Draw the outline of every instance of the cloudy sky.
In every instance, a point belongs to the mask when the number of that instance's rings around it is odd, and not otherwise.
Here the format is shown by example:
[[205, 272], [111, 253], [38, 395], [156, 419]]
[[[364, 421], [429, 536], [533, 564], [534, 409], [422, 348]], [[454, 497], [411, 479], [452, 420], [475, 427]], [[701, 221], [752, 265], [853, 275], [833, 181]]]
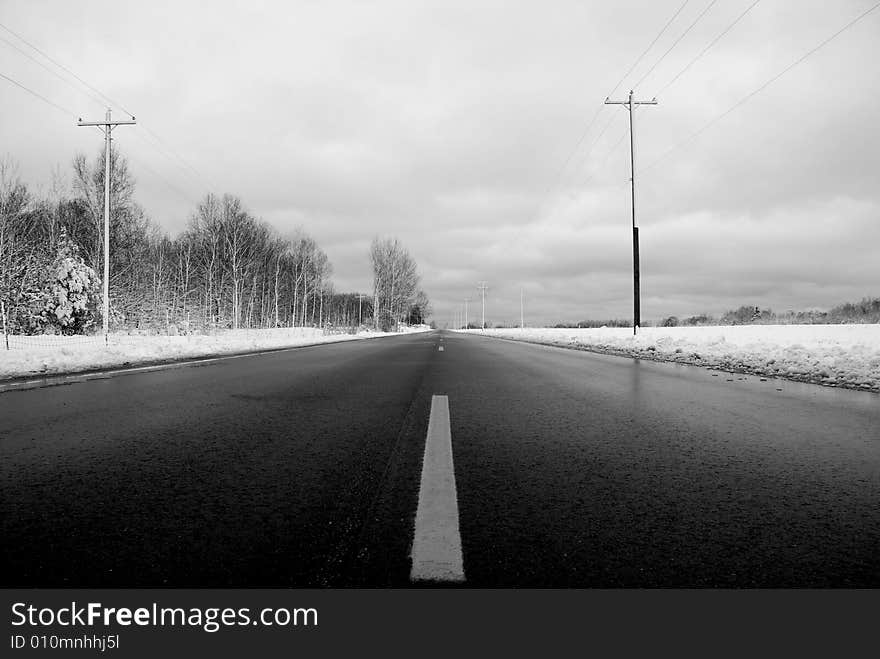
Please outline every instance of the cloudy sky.
[[[676, 79], [676, 75], [754, 3], [750, 0], [662, 0], [444, 1], [130, 2], [0, 0], [0, 21], [137, 117], [139, 124], [114, 133], [138, 180], [138, 200], [164, 229], [175, 235], [207, 190], [235, 193], [255, 213], [284, 233], [300, 226], [314, 236], [333, 262], [336, 290], [370, 290], [368, 245], [373, 236], [397, 236], [415, 256], [439, 323], [446, 322], [469, 296], [472, 322], [477, 319], [477, 282], [488, 281], [487, 321], [517, 321], [522, 288], [527, 324], [630, 316], [632, 289], [628, 128], [626, 110], [602, 104], [608, 94], [619, 100], [633, 87], [639, 100], [657, 97], [659, 104], [636, 111], [637, 219], [641, 232], [643, 318], [712, 313], [750, 303], [777, 310], [819, 308], [880, 293], [880, 159], [878, 47], [880, 36], [879, 8], [692, 139], [687, 139], [875, 4], [875, 0], [762, 0]], [[7, 31], [0, 28], [0, 72], [63, 107], [63, 112], [0, 78], [0, 155], [11, 154], [30, 185], [48, 187], [56, 167], [67, 176], [74, 153], [97, 154], [103, 139], [96, 129], [76, 128], [75, 118], [100, 119], [105, 109], [62, 70], [53, 74], [13, 48], [43, 58]]]

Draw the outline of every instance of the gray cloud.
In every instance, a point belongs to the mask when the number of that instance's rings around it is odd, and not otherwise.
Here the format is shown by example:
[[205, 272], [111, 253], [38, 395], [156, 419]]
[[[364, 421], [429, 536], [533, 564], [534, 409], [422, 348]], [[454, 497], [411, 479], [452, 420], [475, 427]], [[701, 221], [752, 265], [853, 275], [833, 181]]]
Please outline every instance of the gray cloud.
[[[196, 201], [210, 187], [240, 195], [252, 211], [285, 232], [300, 226], [314, 235], [333, 261], [337, 288], [366, 290], [371, 283], [366, 249], [373, 235], [396, 235], [413, 251], [440, 321], [447, 320], [466, 295], [475, 299], [477, 280], [489, 280], [491, 320], [516, 321], [522, 287], [530, 322], [625, 316], [630, 313], [631, 274], [628, 142], [624, 111], [603, 106], [598, 119], [560, 178], [560, 169], [606, 94], [680, 3], [676, 2], [354, 2], [236, 3], [148, 3], [40, 3], [6, 0], [2, 20], [131, 110], [200, 172], [196, 178], [151, 147], [143, 126], [121, 129], [116, 137], [139, 181], [139, 199], [153, 217], [172, 233], [182, 228]], [[877, 11], [688, 144], [637, 177], [643, 261], [643, 315], [649, 318], [719, 311], [748, 303], [781, 309], [830, 305], [878, 292], [880, 134], [874, 128], [880, 77], [867, 74], [880, 24]], [[637, 113], [637, 158], [644, 168], [869, 6], [868, 1], [762, 3], [659, 98], [661, 104]], [[11, 86], [0, 101], [0, 140], [30, 182], [48, 181], [53, 165], [67, 167], [75, 152], [98, 153], [100, 138]], [[652, 97], [750, 2], [717, 3], [636, 91]], [[5, 73], [79, 114], [97, 116], [103, 108], [0, 43]], [[621, 98], [706, 5], [692, 2], [616, 94]]]

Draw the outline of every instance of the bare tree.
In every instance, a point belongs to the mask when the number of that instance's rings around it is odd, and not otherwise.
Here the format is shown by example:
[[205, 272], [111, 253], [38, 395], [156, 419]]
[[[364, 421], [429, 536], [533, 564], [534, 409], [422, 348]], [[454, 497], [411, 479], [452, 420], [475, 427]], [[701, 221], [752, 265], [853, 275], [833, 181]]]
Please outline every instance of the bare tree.
[[388, 238], [384, 239], [374, 238], [371, 244], [370, 257], [374, 277], [373, 298], [374, 323], [377, 329], [387, 330], [406, 320], [415, 301], [420, 278], [415, 261], [409, 253], [397, 239]]

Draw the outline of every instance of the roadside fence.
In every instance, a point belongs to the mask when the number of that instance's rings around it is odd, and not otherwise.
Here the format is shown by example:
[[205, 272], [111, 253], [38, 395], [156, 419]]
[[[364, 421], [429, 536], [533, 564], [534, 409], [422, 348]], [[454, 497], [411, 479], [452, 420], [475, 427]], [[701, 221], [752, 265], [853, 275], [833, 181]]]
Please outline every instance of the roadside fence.
[[110, 332], [105, 342], [104, 334], [80, 335], [65, 335], [47, 334], [25, 335], [8, 333], [4, 322], [4, 341], [1, 350], [50, 350], [72, 349], [102, 346], [106, 343], [109, 347], [130, 345], [134, 346], [159, 341], [163, 343], [185, 344], [201, 342], [207, 337], [233, 343], [239, 342], [264, 341], [275, 343], [291, 339], [313, 338], [333, 334], [342, 334], [350, 332], [351, 328], [345, 327], [244, 328], [240, 329], [211, 328], [206, 331], [192, 332], [185, 334], [167, 334], [149, 330], [123, 330]]

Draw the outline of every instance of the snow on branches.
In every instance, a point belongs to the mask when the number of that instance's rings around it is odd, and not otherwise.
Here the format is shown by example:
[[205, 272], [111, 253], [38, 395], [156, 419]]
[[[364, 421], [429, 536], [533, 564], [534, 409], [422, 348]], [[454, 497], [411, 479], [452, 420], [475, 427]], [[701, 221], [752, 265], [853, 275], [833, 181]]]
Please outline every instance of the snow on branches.
[[41, 314], [42, 322], [63, 334], [81, 334], [94, 323], [100, 295], [100, 281], [95, 271], [84, 262], [75, 243], [62, 231], [58, 244], [55, 258], [49, 270], [49, 275], [43, 290], [44, 304]]

